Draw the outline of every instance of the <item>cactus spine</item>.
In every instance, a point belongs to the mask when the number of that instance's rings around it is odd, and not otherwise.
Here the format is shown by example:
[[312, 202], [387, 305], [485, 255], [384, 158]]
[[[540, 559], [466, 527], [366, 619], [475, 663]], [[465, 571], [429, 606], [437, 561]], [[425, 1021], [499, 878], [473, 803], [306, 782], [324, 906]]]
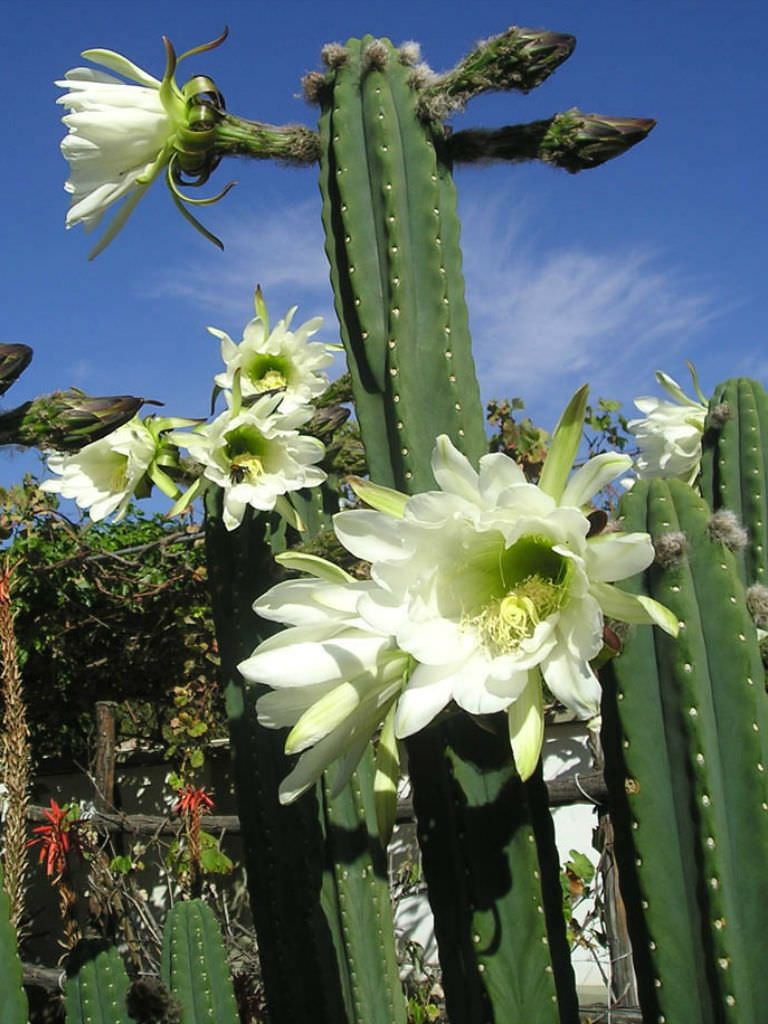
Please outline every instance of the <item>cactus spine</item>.
[[217, 922], [210, 908], [200, 899], [175, 904], [168, 913], [163, 936], [161, 975], [163, 982], [177, 998], [181, 1008], [181, 1024], [202, 1024], [214, 1020], [219, 1024], [238, 1024], [239, 1018], [225, 952]]
[[4, 888], [2, 865], [0, 862], [0, 1024], [26, 1024], [28, 1017], [28, 1004], [23, 985], [23, 972], [17, 949], [16, 931], [10, 920], [10, 902]]
[[605, 670], [606, 691], [604, 737], [607, 779], [611, 791], [624, 893], [631, 927], [641, 999], [648, 1020], [680, 1024], [689, 1021], [759, 1024], [768, 995], [768, 982], [761, 956], [768, 892], [764, 867], [768, 853], [768, 787], [766, 783], [768, 720], [763, 667], [732, 554], [710, 535], [710, 511], [700, 497], [679, 481], [638, 482], [620, 503], [625, 529], [678, 537], [678, 551], [633, 580], [632, 590], [657, 598], [677, 614], [683, 627], [676, 642], [654, 631], [638, 630]]

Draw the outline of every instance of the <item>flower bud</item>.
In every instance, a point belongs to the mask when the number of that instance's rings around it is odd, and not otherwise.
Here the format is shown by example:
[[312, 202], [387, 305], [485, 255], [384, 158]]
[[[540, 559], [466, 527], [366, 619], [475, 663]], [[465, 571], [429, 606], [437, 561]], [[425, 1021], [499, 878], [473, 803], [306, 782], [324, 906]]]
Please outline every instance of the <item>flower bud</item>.
[[0, 395], [4, 394], [20, 376], [31, 362], [33, 351], [29, 346], [21, 344], [0, 344]]
[[0, 416], [0, 443], [52, 449], [64, 452], [76, 451], [86, 445], [103, 437], [132, 418], [146, 400], [132, 396], [90, 397], [76, 387], [34, 399], [11, 411]]

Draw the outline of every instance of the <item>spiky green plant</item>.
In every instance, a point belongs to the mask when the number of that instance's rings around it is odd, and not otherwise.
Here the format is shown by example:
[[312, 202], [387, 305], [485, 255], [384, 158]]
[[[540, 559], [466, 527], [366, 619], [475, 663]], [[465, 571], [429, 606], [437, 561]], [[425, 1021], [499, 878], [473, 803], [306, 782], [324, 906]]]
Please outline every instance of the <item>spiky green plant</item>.
[[639, 481], [620, 503], [625, 529], [648, 531], [656, 540], [657, 562], [628, 585], [633, 592], [649, 594], [669, 607], [681, 620], [680, 636], [674, 641], [655, 631], [639, 630], [627, 638], [622, 653], [604, 669], [606, 692], [603, 734], [623, 892], [629, 917], [641, 1001], [646, 1019], [676, 1024], [687, 1022], [756, 1024], [763, 1019], [768, 987], [761, 950], [768, 916], [768, 780], [768, 707], [759, 652], [734, 557], [722, 542], [708, 505], [689, 487], [676, 480]]
[[[512, 28], [480, 46], [452, 72], [435, 79], [416, 65], [413, 49], [368, 36], [325, 48], [326, 76], [311, 79], [312, 94], [320, 102], [321, 186], [326, 243], [336, 304], [353, 383], [354, 396], [371, 478], [412, 494], [435, 485], [429, 463], [436, 435], [444, 433], [475, 463], [487, 448], [465, 304], [455, 194], [451, 172], [451, 139], [441, 119], [487, 88], [532, 88], [570, 54], [572, 39]], [[558, 860], [545, 796], [538, 780], [523, 786], [517, 778], [505, 737], [493, 743], [472, 724], [459, 719], [442, 727], [438, 724], [409, 742], [409, 762], [425, 869], [440, 950], [449, 1015], [455, 1024], [493, 1020], [576, 1021], [578, 1012], [562, 917], [555, 898]], [[579, 131], [576, 114], [531, 133], [519, 132], [504, 151], [497, 137], [478, 139], [474, 154], [521, 157], [525, 143], [539, 157], [576, 149]], [[652, 122], [636, 123], [634, 138], [624, 137], [625, 147], [649, 131]]]

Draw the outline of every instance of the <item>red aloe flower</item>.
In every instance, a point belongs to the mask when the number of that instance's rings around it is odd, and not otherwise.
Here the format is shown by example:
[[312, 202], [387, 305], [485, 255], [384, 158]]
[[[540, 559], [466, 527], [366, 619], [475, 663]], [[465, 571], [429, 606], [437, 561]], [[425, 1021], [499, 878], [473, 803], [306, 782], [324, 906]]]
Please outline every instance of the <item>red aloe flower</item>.
[[189, 783], [177, 791], [177, 800], [173, 808], [176, 813], [199, 817], [202, 814], [214, 808], [214, 801], [203, 787], [195, 788]]
[[54, 799], [50, 800], [50, 809], [42, 811], [49, 823], [37, 826], [32, 830], [37, 836], [27, 842], [27, 846], [40, 845], [39, 863], [45, 864], [46, 874], [58, 878], [63, 874], [67, 865], [67, 857], [70, 852], [80, 853], [82, 849], [78, 830], [84, 819], [74, 818], [75, 806], [66, 804], [61, 808]]

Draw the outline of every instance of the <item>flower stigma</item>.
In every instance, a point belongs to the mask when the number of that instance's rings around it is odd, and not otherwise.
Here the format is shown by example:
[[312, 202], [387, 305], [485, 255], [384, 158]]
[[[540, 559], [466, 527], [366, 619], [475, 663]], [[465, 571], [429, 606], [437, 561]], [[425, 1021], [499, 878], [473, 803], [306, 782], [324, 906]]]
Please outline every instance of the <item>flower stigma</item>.
[[551, 541], [544, 537], [525, 536], [503, 551], [499, 560], [499, 577], [504, 591], [481, 610], [471, 621], [495, 655], [512, 652], [533, 636], [538, 625], [560, 610], [568, 595], [568, 581], [572, 566], [571, 561], [553, 550]]
[[227, 457], [231, 460], [230, 477], [232, 483], [247, 482], [253, 485], [266, 473], [265, 458], [268, 448], [268, 441], [257, 428], [249, 425], [242, 425], [225, 434]]
[[261, 393], [287, 387], [290, 382], [290, 365], [288, 360], [282, 357], [264, 354], [256, 354], [244, 365], [244, 373], [256, 393]]

